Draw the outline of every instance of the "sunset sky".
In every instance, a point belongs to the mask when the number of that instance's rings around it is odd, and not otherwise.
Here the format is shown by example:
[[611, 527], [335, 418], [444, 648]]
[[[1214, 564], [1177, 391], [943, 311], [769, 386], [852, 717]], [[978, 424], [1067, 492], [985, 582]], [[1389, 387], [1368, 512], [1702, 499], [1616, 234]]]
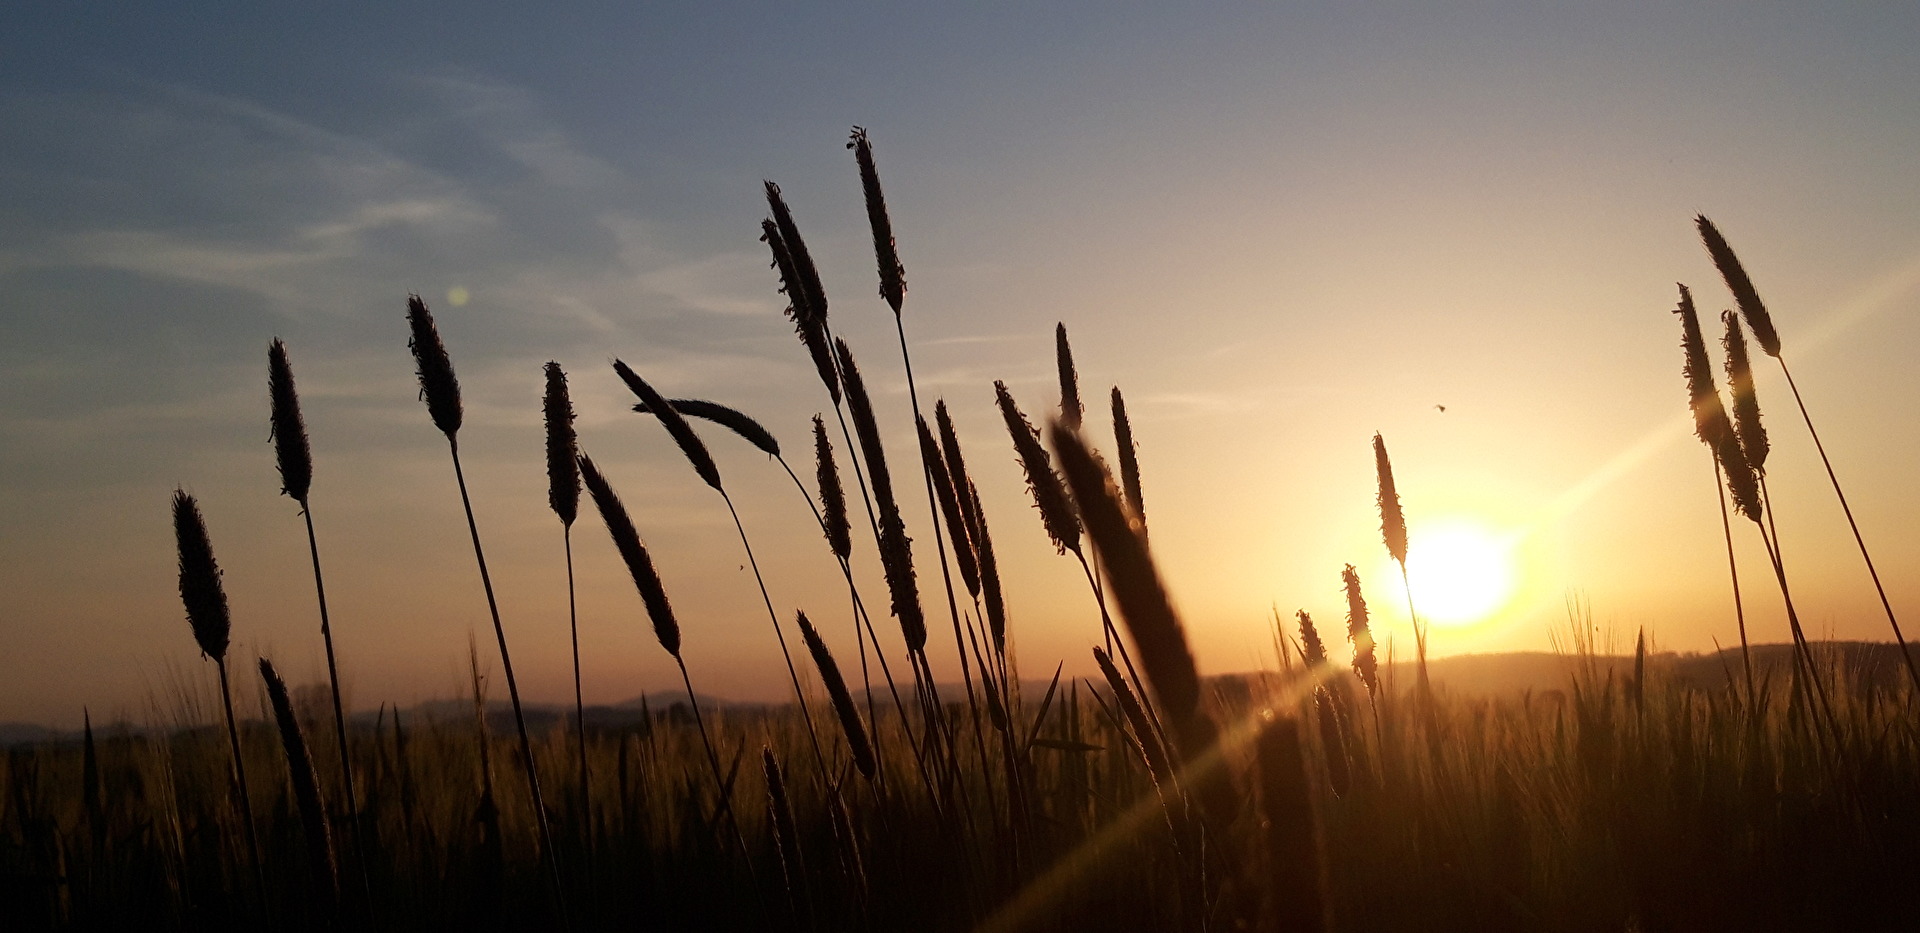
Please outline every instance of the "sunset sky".
[[[1488, 617], [1434, 626], [1434, 653], [1545, 649], [1568, 631], [1572, 600], [1624, 650], [1640, 625], [1666, 650], [1737, 644], [1710, 461], [1686, 414], [1674, 283], [1692, 286], [1708, 325], [1731, 300], [1694, 234], [1693, 215], [1713, 217], [1754, 275], [1903, 623], [1920, 632], [1920, 416], [1920, 10], [1908, 5], [1699, 4], [1690, 11], [1583, 4], [1153, 6], [590, 4], [544, 6], [194, 4], [191, 12], [93, 4], [15, 5], [0, 14], [0, 722], [144, 721], [214, 676], [192, 642], [178, 598], [168, 498], [177, 484], [200, 498], [233, 605], [235, 658], [271, 657], [294, 681], [325, 679], [314, 597], [298, 506], [280, 495], [267, 428], [266, 347], [288, 341], [317, 463], [312, 499], [343, 672], [355, 707], [418, 702], [462, 689], [469, 633], [498, 667], [445, 443], [419, 401], [403, 315], [409, 291], [433, 306], [466, 394], [462, 448], [524, 694], [554, 703], [571, 694], [561, 526], [545, 504], [540, 365], [554, 358], [571, 374], [581, 440], [628, 503], [680, 613], [687, 662], [702, 691], [745, 700], [786, 696], [786, 675], [728, 514], [611, 372], [617, 355], [669, 395], [709, 397], [753, 413], [809, 475], [809, 418], [829, 403], [788, 323], [760, 234], [763, 178], [781, 184], [824, 274], [833, 320], [875, 389], [936, 634], [948, 631], [891, 313], [879, 297], [848, 128], [870, 129], [909, 284], [904, 318], [923, 404], [948, 399], [993, 525], [1023, 674], [1089, 671], [1099, 620], [1076, 563], [1055, 555], [1030, 504], [992, 393], [1000, 378], [1037, 422], [1057, 406], [1052, 327], [1069, 327], [1097, 444], [1108, 448], [1105, 392], [1119, 384], [1132, 412], [1154, 551], [1209, 673], [1272, 665], [1271, 612], [1306, 609], [1338, 630], [1341, 566], [1354, 563], [1402, 657], [1412, 650], [1405, 608], [1379, 539], [1370, 438], [1385, 435], [1414, 537], [1464, 527], [1512, 546], [1513, 595]], [[1887, 639], [1885, 620], [1777, 366], [1761, 358], [1759, 392], [1773, 433], [1772, 492], [1802, 618], [1819, 637]], [[846, 661], [854, 652], [845, 587], [786, 476], [735, 438], [706, 431], [784, 618], [804, 608]], [[587, 701], [615, 702], [679, 685], [597, 516], [585, 508], [574, 533]], [[1750, 623], [1758, 641], [1785, 640], [1785, 621], [1751, 528], [1739, 528]], [[886, 605], [870, 538], [855, 536], [867, 603]], [[936, 668], [953, 663], [951, 635], [933, 640]]]

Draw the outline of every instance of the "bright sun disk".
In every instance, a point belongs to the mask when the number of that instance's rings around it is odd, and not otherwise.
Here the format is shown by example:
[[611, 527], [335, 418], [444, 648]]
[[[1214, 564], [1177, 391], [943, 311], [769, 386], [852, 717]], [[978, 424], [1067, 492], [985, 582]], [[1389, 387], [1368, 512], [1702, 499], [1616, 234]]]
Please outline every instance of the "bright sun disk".
[[1458, 626], [1478, 622], [1494, 614], [1508, 602], [1515, 590], [1516, 575], [1511, 544], [1496, 532], [1476, 522], [1461, 520], [1410, 530], [1407, 569], [1416, 610], [1423, 619], [1442, 626]]

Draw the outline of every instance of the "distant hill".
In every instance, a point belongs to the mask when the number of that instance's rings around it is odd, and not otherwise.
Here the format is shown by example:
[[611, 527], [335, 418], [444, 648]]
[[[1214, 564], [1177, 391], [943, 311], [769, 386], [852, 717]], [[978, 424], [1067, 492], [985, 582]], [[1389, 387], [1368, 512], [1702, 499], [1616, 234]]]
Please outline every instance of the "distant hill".
[[25, 744], [33, 744], [58, 738], [62, 735], [55, 730], [34, 724], [15, 722], [0, 722], [0, 747]]
[[[1588, 669], [1597, 677], [1631, 678], [1635, 658], [1631, 655], [1581, 657], [1550, 652], [1510, 652], [1451, 656], [1429, 661], [1429, 676], [1437, 688], [1460, 696], [1484, 696], [1566, 689], [1575, 673]], [[1737, 647], [1709, 653], [1651, 653], [1646, 660], [1650, 679], [1663, 679], [1707, 690], [1744, 679], [1741, 649]], [[1869, 642], [1819, 642], [1812, 647], [1823, 668], [1834, 664], [1875, 687], [1891, 687], [1906, 677], [1897, 645]], [[1784, 678], [1794, 660], [1791, 644], [1764, 644], [1750, 646], [1755, 679]], [[1414, 662], [1396, 662], [1382, 676], [1391, 676], [1401, 690], [1411, 686], [1416, 676]]]

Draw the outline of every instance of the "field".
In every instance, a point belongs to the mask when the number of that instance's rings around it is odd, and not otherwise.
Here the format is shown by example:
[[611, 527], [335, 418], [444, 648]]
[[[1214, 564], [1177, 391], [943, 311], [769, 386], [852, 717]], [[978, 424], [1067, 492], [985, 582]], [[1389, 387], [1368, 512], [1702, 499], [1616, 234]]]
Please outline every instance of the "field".
[[[1276, 618], [1270, 670], [1202, 678], [1152, 556], [1141, 476], [1120, 390], [1113, 390], [1111, 447], [1082, 405], [1065, 328], [1057, 330], [1061, 395], [1038, 430], [1002, 385], [999, 405], [1044, 527], [1061, 554], [1078, 557], [1105, 627], [1087, 634], [1103, 677], [1041, 680], [1017, 669], [988, 523], [945, 409], [917, 399], [918, 469], [887, 460], [852, 350], [832, 337], [818, 275], [777, 187], [769, 183], [765, 234], [797, 331], [835, 408], [814, 422], [813, 483], [794, 475], [845, 575], [862, 643], [833, 650], [805, 617], [765, 601], [798, 701], [759, 709], [699, 704], [699, 663], [682, 662], [674, 608], [617, 493], [576, 445], [565, 371], [549, 363], [546, 400], [552, 508], [563, 523], [604, 524], [686, 689], [622, 722], [586, 721], [583, 709], [528, 724], [497, 612], [494, 644], [472, 645], [472, 706], [346, 717], [331, 688], [290, 695], [267, 661], [229, 657], [230, 622], [211, 540], [193, 496], [174, 495], [181, 594], [194, 639], [219, 672], [219, 700], [183, 692], [171, 728], [89, 730], [80, 741], [15, 746], [0, 777], [0, 909], [9, 929], [607, 929], [736, 930], [1852, 930], [1920, 928], [1913, 882], [1920, 867], [1920, 675], [1904, 643], [1855, 649], [1809, 641], [1798, 626], [1780, 559], [1747, 580], [1776, 578], [1793, 626], [1792, 644], [1742, 646], [1717, 656], [1719, 677], [1640, 648], [1627, 659], [1599, 655], [1576, 614], [1556, 689], [1481, 695], [1430, 680], [1424, 633], [1410, 662], [1377, 657], [1362, 581], [1347, 567], [1345, 619]], [[1742, 310], [1725, 318], [1732, 405], [1723, 407], [1689, 293], [1680, 296], [1686, 373], [1699, 433], [1729, 483], [1728, 539], [1751, 523], [1776, 555], [1765, 499], [1765, 451], [1739, 319], [1775, 359], [1780, 340], [1725, 242], [1703, 217], [1699, 229]], [[668, 398], [619, 360], [615, 371], [730, 509], [733, 503], [691, 419], [782, 456], [755, 421], [714, 402]], [[416, 295], [406, 309], [424, 402], [459, 472], [460, 384], [429, 308]], [[286, 347], [269, 350], [273, 433], [285, 492], [304, 507], [313, 468]], [[907, 294], [866, 136], [854, 134], [883, 295], [898, 319]], [[1374, 437], [1384, 547], [1405, 567], [1407, 532], [1383, 438]], [[887, 594], [858, 591], [851, 539], [871, 531]], [[229, 679], [260, 675], [270, 700], [257, 718], [235, 714]], [[935, 683], [928, 653], [958, 657], [961, 683]], [[491, 604], [482, 533], [468, 512], [472, 548]]]

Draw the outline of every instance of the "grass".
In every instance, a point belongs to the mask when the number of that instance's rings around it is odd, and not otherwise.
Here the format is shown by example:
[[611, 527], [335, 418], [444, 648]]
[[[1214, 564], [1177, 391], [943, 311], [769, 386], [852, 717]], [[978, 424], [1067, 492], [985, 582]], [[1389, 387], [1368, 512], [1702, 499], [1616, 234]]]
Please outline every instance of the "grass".
[[[1336, 797], [1303, 668], [1208, 685], [1204, 708], [1225, 723], [1297, 718], [1306, 767], [1301, 792], [1320, 827], [1328, 904], [1336, 929], [1892, 929], [1920, 918], [1908, 884], [1920, 856], [1920, 753], [1906, 691], [1833, 670], [1847, 766], [1836, 772], [1798, 726], [1788, 687], [1776, 668], [1763, 717], [1750, 721], [1732, 684], [1709, 690], [1650, 673], [1637, 711], [1625, 682], [1587, 678], [1573, 665], [1566, 693], [1488, 700], [1440, 695], [1433, 724], [1448, 740], [1428, 756], [1424, 720], [1389, 700], [1376, 728], [1365, 714], [1346, 720], [1352, 788]], [[871, 784], [850, 773], [837, 804], [817, 781], [791, 780], [785, 789], [802, 864], [791, 866], [820, 929], [966, 929], [989, 920], [1064, 864], [1070, 875], [1008, 929], [1181, 928], [1227, 893], [1192, 888], [1181, 849], [1128, 733], [1103, 711], [1102, 702], [1056, 702], [1030, 751], [1030, 813], [1017, 874], [987, 829], [996, 815], [974, 811], [983, 837], [949, 846], [951, 827], [905, 783]], [[107, 735], [98, 743], [105, 823], [95, 835], [81, 791], [84, 750], [77, 742], [12, 750], [1, 780], [0, 854], [8, 913], [26, 929], [46, 927], [247, 928], [260, 922], [248, 899], [231, 893], [249, 875], [225, 784], [224, 735], [208, 729], [151, 735]], [[753, 879], [717, 818], [703, 750], [684, 707], [667, 707], [643, 723], [588, 732], [593, 821], [560, 816], [559, 839], [593, 839], [593, 875], [577, 850], [561, 852], [577, 928], [646, 925], [667, 929], [777, 928], [793, 925], [779, 871]], [[468, 716], [355, 726], [349, 740], [360, 768], [373, 895], [386, 925], [406, 929], [523, 928], [550, 917], [535, 824], [517, 768], [495, 775], [502, 862], [496, 879], [483, 852], [481, 748], [510, 755], [514, 745], [478, 731]], [[764, 745], [782, 762], [809, 754], [803, 727], [791, 711], [705, 711], [748, 843], [763, 866], [780, 866], [763, 770], [752, 759]], [[255, 780], [270, 899], [299, 904], [310, 885], [300, 809], [286, 780]], [[263, 722], [250, 722], [242, 738], [253, 775], [285, 774], [278, 736]], [[535, 738], [541, 772], [570, 783], [577, 760], [567, 729], [556, 727]], [[883, 715], [876, 742], [882, 772], [903, 778], [913, 769], [895, 716]], [[315, 755], [331, 747], [323, 710], [306, 710]], [[1232, 770], [1252, 774], [1255, 749], [1230, 751]], [[1228, 841], [1267, 829], [1247, 818], [1224, 831]], [[1296, 887], [1264, 893], [1291, 905], [1314, 894]], [[1328, 684], [1358, 692], [1346, 673]], [[363, 912], [349, 888], [344, 910]]]
[[[582, 483], [688, 693], [620, 724], [593, 723], [582, 708], [530, 726], [513, 679], [503, 621], [491, 615], [510, 705], [496, 715], [472, 644], [473, 712], [393, 711], [351, 720], [326, 703], [299, 706], [263, 660], [273, 719], [235, 717], [226, 679], [229, 628], [216, 563], [195, 500], [178, 493], [183, 597], [198, 644], [221, 672], [222, 723], [185, 686], [170, 730], [85, 730], [81, 741], [9, 748], [0, 777], [0, 915], [7, 929], [186, 929], [1159, 930], [1864, 930], [1920, 926], [1911, 880], [1920, 864], [1920, 686], [1798, 636], [1787, 650], [1742, 645], [1743, 675], [1703, 682], [1648, 651], [1643, 634], [1629, 666], [1599, 656], [1577, 623], [1562, 689], [1485, 698], [1429, 683], [1423, 649], [1409, 687], [1390, 658], [1376, 658], [1363, 583], [1347, 563], [1345, 638], [1327, 643], [1305, 612], [1276, 625], [1277, 664], [1256, 674], [1202, 677], [1147, 541], [1136, 441], [1119, 388], [1111, 390], [1116, 478], [1086, 421], [1065, 324], [1056, 325], [1060, 410], [1037, 430], [999, 382], [996, 400], [1046, 533], [1080, 562], [1103, 623], [1085, 634], [1102, 677], [1022, 685], [989, 524], [943, 399], [927, 422], [912, 384], [905, 325], [905, 277], [867, 134], [852, 136], [885, 300], [900, 336], [935, 547], [913, 552], [899, 491], [851, 347], [829, 331], [822, 281], [778, 186], [768, 182], [765, 232], [798, 332], [834, 407], [856, 488], [841, 486], [823, 414], [813, 419], [817, 490], [779, 461], [819, 520], [823, 538], [845, 573], [862, 671], [858, 693], [820, 630], [756, 581], [784, 652], [782, 613], [792, 612], [825, 699], [789, 664], [795, 702], [769, 708], [697, 707], [692, 670], [713, 660], [683, 657], [674, 610], [633, 518], [574, 436], [564, 372], [547, 364], [550, 494], [568, 552]], [[1683, 287], [1689, 394], [1714, 462], [1773, 553], [1777, 534], [1744, 484], [1760, 460], [1727, 418]], [[778, 459], [771, 435], [746, 415], [712, 401], [668, 399], [617, 360], [615, 370], [725, 502], [747, 549], [746, 527], [688, 417], [717, 422]], [[408, 308], [424, 402], [452, 453], [482, 585], [493, 595], [458, 460], [459, 387], [426, 305], [413, 297]], [[303, 443], [281, 462], [284, 487], [302, 506], [311, 470], [283, 346], [276, 343], [276, 441]], [[937, 561], [964, 682], [941, 699], [920, 587]], [[1406, 525], [1381, 437], [1374, 437], [1384, 542], [1405, 573]], [[880, 560], [897, 628], [872, 624], [852, 561]], [[1757, 341], [1777, 357], [1776, 334], [1742, 273], [1733, 284]], [[858, 491], [876, 549], [856, 558], [849, 519]], [[818, 730], [809, 708], [824, 701], [837, 723]], [[1754, 405], [1749, 379], [1736, 378], [1736, 407]], [[888, 656], [912, 673], [895, 684]], [[543, 798], [540, 780], [571, 792]], [[1785, 564], [1771, 564], [1787, 600]]]

